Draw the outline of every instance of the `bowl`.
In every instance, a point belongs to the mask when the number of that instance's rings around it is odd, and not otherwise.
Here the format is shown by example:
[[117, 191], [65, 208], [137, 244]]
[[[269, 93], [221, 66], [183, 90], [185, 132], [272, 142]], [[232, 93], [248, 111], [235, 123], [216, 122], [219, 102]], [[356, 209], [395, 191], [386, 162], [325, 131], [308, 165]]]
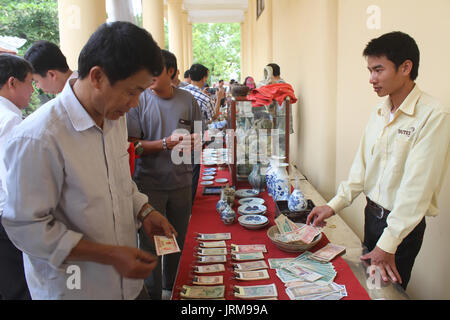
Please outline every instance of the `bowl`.
[[[281, 250], [287, 252], [299, 252], [308, 250], [316, 245], [322, 238], [322, 233], [321, 233], [315, 237], [313, 241], [311, 243], [307, 244], [303, 242], [299, 241], [288, 243], [287, 243], [277, 240], [276, 235], [280, 233], [277, 226], [275, 225], [270, 227], [267, 231], [267, 235], [272, 242]], [[303, 224], [296, 224], [300, 226]]]

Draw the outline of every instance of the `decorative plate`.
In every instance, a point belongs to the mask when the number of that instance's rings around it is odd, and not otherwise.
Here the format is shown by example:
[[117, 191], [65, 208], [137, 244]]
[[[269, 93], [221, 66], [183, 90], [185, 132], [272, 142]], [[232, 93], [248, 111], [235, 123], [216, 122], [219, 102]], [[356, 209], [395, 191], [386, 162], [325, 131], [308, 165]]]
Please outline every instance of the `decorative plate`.
[[240, 216], [238, 219], [239, 223], [249, 225], [262, 225], [268, 222], [268, 218], [264, 216], [258, 215], [247, 215], [243, 216]]
[[221, 178], [214, 180], [218, 183], [224, 183], [228, 182], [228, 179], [226, 178]]
[[242, 215], [258, 215], [263, 214], [267, 211], [267, 207], [263, 205], [243, 205], [239, 207], [238, 208], [238, 212]]
[[240, 189], [235, 192], [235, 195], [240, 198], [254, 197], [258, 195], [259, 193], [259, 191], [252, 189]]
[[202, 179], [203, 181], [214, 180], [214, 176], [208, 175], [210, 176], [203, 176]]
[[204, 185], [212, 185], [213, 183], [213, 181], [203, 181], [199, 184]]
[[243, 198], [238, 201], [240, 205], [260, 205], [264, 204], [265, 200], [261, 198], [252, 197], [248, 198]]

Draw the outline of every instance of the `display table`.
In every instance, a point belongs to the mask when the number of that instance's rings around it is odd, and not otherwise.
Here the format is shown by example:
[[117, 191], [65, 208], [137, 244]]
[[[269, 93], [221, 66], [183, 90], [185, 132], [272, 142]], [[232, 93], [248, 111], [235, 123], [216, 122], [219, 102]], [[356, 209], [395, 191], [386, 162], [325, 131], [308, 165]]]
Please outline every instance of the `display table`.
[[[186, 237], [184, 246], [172, 295], [172, 299], [176, 300], [180, 299], [180, 291], [183, 285], [192, 285], [193, 267], [198, 264], [196, 254], [199, 244], [196, 238], [198, 233], [231, 233], [232, 239], [226, 241], [228, 252], [225, 272], [212, 274], [210, 275], [223, 275], [226, 289], [225, 299], [229, 300], [236, 299], [233, 294], [233, 285], [250, 286], [275, 283], [278, 293], [278, 300], [290, 300], [285, 291], [285, 284], [277, 277], [275, 269], [267, 269], [271, 279], [255, 281], [241, 281], [233, 278], [232, 263], [237, 261], [231, 261], [230, 244], [265, 244], [268, 252], [263, 255], [267, 264], [269, 258], [295, 258], [303, 252], [291, 253], [282, 251], [275, 246], [267, 236], [267, 229], [274, 224], [275, 212], [275, 206], [271, 197], [265, 192], [259, 195], [265, 202], [267, 209], [266, 215], [269, 219], [269, 223], [265, 228], [257, 230], [247, 230], [237, 222], [238, 214], [234, 224], [225, 226], [216, 210], [216, 204], [219, 199], [219, 195], [203, 195], [203, 186], [199, 184]], [[369, 295], [360, 283], [350, 267], [342, 257], [337, 257], [332, 262], [337, 273], [334, 283], [345, 285], [348, 296], [342, 299], [349, 300], [363, 300], [370, 299]], [[212, 186], [224, 186], [215, 182], [216, 178], [231, 178], [227, 166], [218, 169]], [[320, 242], [309, 251], [313, 252], [323, 247], [329, 242], [325, 232]], [[247, 188], [250, 186], [240, 181], [237, 189]], [[204, 169], [202, 164], [199, 182], [201, 182]], [[237, 212], [238, 199], [236, 199], [233, 209]]]

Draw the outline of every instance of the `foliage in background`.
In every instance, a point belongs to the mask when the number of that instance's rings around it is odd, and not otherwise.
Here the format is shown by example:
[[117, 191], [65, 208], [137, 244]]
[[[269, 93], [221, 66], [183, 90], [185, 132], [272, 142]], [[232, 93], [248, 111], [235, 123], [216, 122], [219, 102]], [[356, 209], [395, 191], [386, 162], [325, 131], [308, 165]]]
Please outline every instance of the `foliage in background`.
[[236, 80], [240, 79], [240, 25], [237, 23], [220, 23], [215, 24], [193, 24], [193, 47], [194, 63], [200, 63], [206, 66], [210, 71], [210, 85], [215, 82], [221, 79], [228, 81], [233, 78]]
[[[47, 40], [59, 45], [58, 7], [57, 0], [18, 0], [14, 1], [6, 0], [0, 0], [0, 35], [5, 36], [14, 36], [28, 40], [18, 51], [18, 55], [22, 56], [32, 43], [38, 40]], [[40, 100], [46, 101], [49, 98], [45, 95], [41, 96], [43, 92], [39, 90], [35, 90], [30, 102], [29, 107], [24, 110], [24, 115], [28, 115], [40, 106]]]

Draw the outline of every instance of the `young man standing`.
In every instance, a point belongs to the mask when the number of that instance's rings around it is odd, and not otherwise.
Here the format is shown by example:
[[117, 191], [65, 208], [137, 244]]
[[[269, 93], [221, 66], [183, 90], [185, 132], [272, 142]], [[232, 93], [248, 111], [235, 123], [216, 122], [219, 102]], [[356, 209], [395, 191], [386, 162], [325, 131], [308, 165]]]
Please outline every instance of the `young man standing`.
[[140, 94], [152, 83], [153, 76], [160, 73], [162, 68], [161, 51], [148, 32], [128, 22], [104, 23], [90, 38], [79, 55], [79, 78], [70, 80], [59, 95], [33, 113], [17, 127], [8, 145], [5, 156], [8, 197], [2, 220], [12, 242], [24, 252], [25, 271], [29, 288], [33, 299], [133, 299], [145, 297], [143, 281], [157, 265], [157, 257], [137, 248], [136, 230], [142, 226], [150, 239], [156, 233], [172, 236], [176, 232], [167, 219], [149, 205], [147, 196], [139, 192], [130, 175], [127, 132], [125, 114], [138, 104]]
[[14, 127], [18, 125], [22, 122], [22, 109], [28, 106], [32, 94], [34, 90], [32, 84], [32, 68], [30, 64], [22, 58], [8, 54], [0, 54], [0, 274], [0, 300], [5, 299], [31, 299], [25, 278], [22, 254], [13, 244], [9, 239], [1, 223], [3, 211], [8, 197], [6, 187], [6, 169], [3, 160], [7, 144], [12, 135]]
[[[172, 159], [172, 151], [179, 143], [182, 135], [188, 138], [188, 143], [194, 142], [194, 122], [199, 121], [201, 129], [201, 112], [194, 98], [188, 92], [174, 87], [171, 82], [177, 70], [176, 57], [168, 51], [162, 50], [165, 66], [162, 73], [155, 78], [149, 89], [145, 90], [140, 98], [138, 107], [129, 111], [127, 115], [128, 132], [130, 141], [140, 140], [144, 150], [143, 154], [136, 162], [134, 179], [140, 191], [147, 195], [154, 208], [164, 214], [179, 234], [178, 245], [182, 250], [191, 212], [192, 200], [192, 167], [189, 154], [187, 163], [176, 164]], [[162, 296], [162, 289], [171, 291], [175, 280], [180, 254], [176, 253], [162, 257], [163, 275], [160, 264], [145, 281], [152, 299], [160, 300]], [[149, 239], [144, 232], [139, 232], [140, 248], [155, 254], [156, 252], [153, 239]]]
[[314, 225], [323, 225], [325, 220], [349, 205], [362, 191], [366, 196], [364, 245], [371, 251], [360, 258], [378, 267], [384, 281], [399, 283], [406, 289], [414, 262], [422, 244], [425, 227], [425, 216], [434, 216], [438, 214], [437, 200], [444, 176], [450, 160], [450, 111], [436, 100], [420, 90], [415, 81], [418, 75], [420, 55], [416, 42], [409, 35], [399, 32], [392, 32], [372, 40], [365, 49], [363, 54], [367, 59], [368, 69], [370, 73], [370, 82], [378, 96], [387, 98], [373, 111], [351, 168], [348, 180], [341, 183], [335, 197], [324, 206], [317, 207], [308, 215], [307, 223], [314, 221]]
[[58, 46], [48, 41], [42, 40], [34, 43], [26, 52], [24, 56], [25, 59], [30, 62], [33, 67], [33, 79], [37, 88], [42, 90], [47, 93], [52, 94], [57, 94], [61, 92], [69, 79], [78, 77], [78, 73], [70, 70], [65, 57]]

